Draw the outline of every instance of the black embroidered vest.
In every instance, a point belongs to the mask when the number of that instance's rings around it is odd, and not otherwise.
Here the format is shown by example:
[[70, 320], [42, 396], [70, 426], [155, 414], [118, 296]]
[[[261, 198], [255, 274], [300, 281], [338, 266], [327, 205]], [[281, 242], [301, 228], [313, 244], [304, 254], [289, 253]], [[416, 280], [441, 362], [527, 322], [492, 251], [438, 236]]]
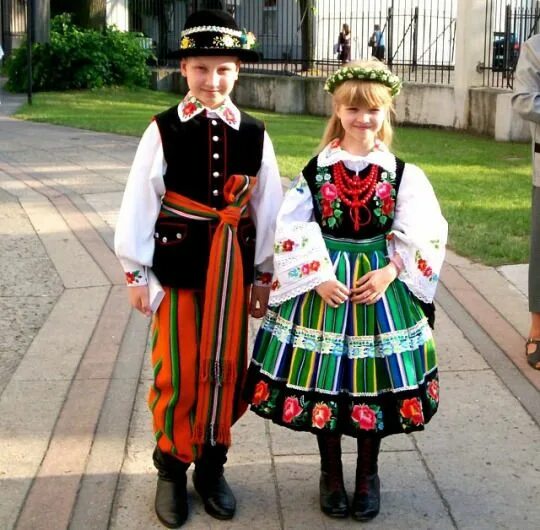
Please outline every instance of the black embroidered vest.
[[[216, 209], [224, 209], [223, 190], [227, 178], [234, 173], [256, 176], [261, 167], [265, 125], [242, 111], [239, 131], [234, 130], [218, 118], [207, 118], [203, 113], [182, 124], [176, 106], [154, 117], [160, 132], [167, 169], [164, 178], [165, 188]], [[183, 219], [177, 220], [158, 220], [154, 229], [155, 247], [152, 269], [162, 284], [166, 286], [188, 289], [203, 289], [205, 284], [210, 247], [217, 222]], [[247, 217], [241, 219], [238, 229], [238, 238], [243, 257], [244, 280], [246, 284], [252, 283], [254, 272], [255, 242], [255, 228], [251, 219]]]
[[[375, 194], [362, 211], [361, 216], [362, 225], [358, 231], [354, 229], [350, 208], [341, 201], [337, 203], [332, 200], [325, 200], [324, 186], [327, 182], [335, 191], [335, 185], [332, 166], [320, 169], [317, 165], [317, 157], [313, 157], [302, 172], [310, 189], [313, 200], [313, 208], [315, 219], [320, 226], [323, 234], [327, 234], [333, 237], [359, 240], [366, 239], [388, 232], [392, 223], [400, 185], [404, 168], [404, 162], [396, 157], [396, 173], [384, 172], [390, 186], [394, 189], [393, 195], [381, 200]], [[358, 174], [362, 179], [366, 178], [373, 166], [369, 165]], [[385, 181], [380, 175], [384, 171], [379, 170], [379, 182]]]

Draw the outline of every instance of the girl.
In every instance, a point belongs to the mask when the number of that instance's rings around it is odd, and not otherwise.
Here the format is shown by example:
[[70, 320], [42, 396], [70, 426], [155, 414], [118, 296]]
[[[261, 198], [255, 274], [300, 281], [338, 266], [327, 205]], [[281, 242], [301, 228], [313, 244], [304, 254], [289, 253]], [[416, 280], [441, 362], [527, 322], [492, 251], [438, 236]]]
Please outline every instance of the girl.
[[[328, 79], [324, 88], [333, 95], [333, 112], [326, 129], [319, 154], [308, 163], [289, 191], [278, 215], [275, 249], [275, 273], [269, 309], [257, 337], [246, 388], [253, 412], [288, 428], [316, 433], [321, 457], [320, 502], [322, 511], [332, 517], [346, 517], [350, 511], [356, 520], [369, 520], [379, 513], [380, 493], [377, 460], [382, 436], [423, 429], [438, 408], [437, 362], [434, 341], [423, 308], [432, 304], [446, 244], [447, 226], [429, 181], [418, 167], [403, 162], [390, 153], [392, 99], [400, 90], [400, 81], [377, 60], [344, 66]], [[358, 449], [355, 490], [351, 510], [344, 487], [341, 454], [341, 434], [356, 437]]]

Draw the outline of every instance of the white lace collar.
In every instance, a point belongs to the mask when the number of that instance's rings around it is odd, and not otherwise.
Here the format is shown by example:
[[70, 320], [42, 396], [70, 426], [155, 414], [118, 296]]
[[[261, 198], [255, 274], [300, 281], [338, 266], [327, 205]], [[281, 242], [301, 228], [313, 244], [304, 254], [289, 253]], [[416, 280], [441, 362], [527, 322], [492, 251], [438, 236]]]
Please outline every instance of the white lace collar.
[[395, 157], [388, 149], [384, 143], [378, 142], [375, 149], [365, 156], [353, 155], [341, 148], [339, 140], [336, 139], [329, 143], [319, 154], [317, 160], [318, 167], [326, 167], [342, 161], [349, 167], [356, 170], [361, 169], [370, 164], [378, 165], [387, 171], [396, 172], [396, 162]]

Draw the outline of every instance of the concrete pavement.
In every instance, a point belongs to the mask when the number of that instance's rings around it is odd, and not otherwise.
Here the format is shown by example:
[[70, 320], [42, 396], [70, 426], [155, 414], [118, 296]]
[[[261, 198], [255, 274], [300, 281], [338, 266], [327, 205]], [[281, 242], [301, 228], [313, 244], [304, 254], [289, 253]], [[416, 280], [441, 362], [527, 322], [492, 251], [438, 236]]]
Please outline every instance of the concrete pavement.
[[[161, 529], [153, 513], [155, 473], [150, 460], [153, 444], [145, 398], [151, 375], [147, 346], [148, 320], [128, 308], [121, 271], [111, 250], [115, 217], [138, 139], [15, 120], [7, 117], [23, 99], [2, 93], [0, 109], [0, 331], [0, 513], [0, 529]], [[382, 510], [370, 528], [481, 529], [535, 529], [540, 527], [540, 398], [540, 373], [528, 367], [522, 353], [528, 322], [526, 298], [526, 266], [489, 268], [449, 253], [438, 296], [436, 337], [441, 361], [441, 409], [424, 433], [384, 439], [381, 460]], [[314, 436], [286, 431], [247, 413], [233, 430], [234, 444], [227, 467], [227, 476], [236, 493], [240, 509], [232, 522], [219, 522], [206, 515], [196, 494], [190, 497], [191, 513], [185, 529], [337, 529], [358, 527], [353, 520], [335, 521], [322, 515], [318, 507], [318, 459]], [[345, 473], [350, 493], [354, 476], [354, 441], [345, 441]]]

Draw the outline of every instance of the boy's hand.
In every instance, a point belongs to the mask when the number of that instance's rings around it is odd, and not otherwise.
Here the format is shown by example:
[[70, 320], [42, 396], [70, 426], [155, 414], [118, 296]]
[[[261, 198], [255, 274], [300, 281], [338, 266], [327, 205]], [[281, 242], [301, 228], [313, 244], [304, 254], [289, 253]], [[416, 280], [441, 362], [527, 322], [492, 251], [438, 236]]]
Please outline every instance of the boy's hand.
[[329, 280], [322, 283], [315, 288], [315, 290], [324, 301], [328, 305], [335, 308], [342, 304], [348, 298], [350, 293], [348, 288], [342, 283], [337, 280]]
[[255, 318], [262, 318], [266, 314], [270, 292], [270, 286], [259, 286], [253, 285], [251, 291], [249, 310], [250, 315]]
[[151, 316], [152, 312], [149, 303], [149, 290], [147, 285], [143, 285], [141, 286], [137, 286], [127, 287], [129, 301], [132, 307], [133, 307], [142, 313], [146, 316]]
[[397, 271], [394, 265], [390, 264], [380, 269], [368, 272], [357, 280], [355, 288], [351, 289], [351, 302], [358, 303], [369, 305], [373, 304], [381, 298], [388, 287], [397, 277]]

